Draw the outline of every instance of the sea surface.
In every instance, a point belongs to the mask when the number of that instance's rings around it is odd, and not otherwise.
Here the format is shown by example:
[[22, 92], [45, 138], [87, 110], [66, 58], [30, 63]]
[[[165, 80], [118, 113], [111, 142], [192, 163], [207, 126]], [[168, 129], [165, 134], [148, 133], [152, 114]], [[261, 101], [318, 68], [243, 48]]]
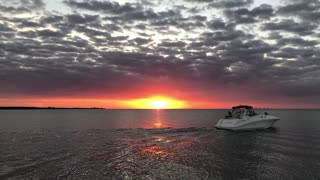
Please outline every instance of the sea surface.
[[269, 114], [282, 118], [271, 129], [255, 131], [235, 132], [215, 129], [214, 126], [218, 119], [225, 116], [228, 110], [97, 110], [0, 110], [0, 179], [142, 179], [179, 179], [183, 180], [198, 179], [320, 179], [320, 110], [268, 110]]

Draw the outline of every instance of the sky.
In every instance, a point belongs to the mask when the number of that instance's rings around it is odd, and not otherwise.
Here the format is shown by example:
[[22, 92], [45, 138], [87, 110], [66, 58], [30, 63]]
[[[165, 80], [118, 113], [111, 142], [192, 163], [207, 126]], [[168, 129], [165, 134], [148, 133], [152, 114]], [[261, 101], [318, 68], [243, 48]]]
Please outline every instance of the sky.
[[229, 108], [234, 105], [249, 104], [257, 107], [278, 108], [320, 108], [320, 0], [274, 0], [270, 1], [254, 0], [102, 0], [0, 0], [0, 106], [41, 106], [131, 108], [145, 108], [161, 106], [165, 108]]

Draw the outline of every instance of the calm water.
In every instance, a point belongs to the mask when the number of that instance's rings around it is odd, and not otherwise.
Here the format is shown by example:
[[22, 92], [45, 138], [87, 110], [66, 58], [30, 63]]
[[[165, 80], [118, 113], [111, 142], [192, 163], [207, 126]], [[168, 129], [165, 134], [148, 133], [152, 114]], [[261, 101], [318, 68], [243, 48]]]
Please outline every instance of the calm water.
[[273, 110], [268, 113], [279, 117], [282, 119], [275, 124], [274, 128], [268, 130], [244, 132], [235, 132], [213, 129], [217, 120], [225, 115], [227, 110], [164, 110], [160, 111], [148, 110], [0, 110], [0, 179], [8, 178], [15, 179], [154, 179], [312, 179], [320, 179], [320, 110]]

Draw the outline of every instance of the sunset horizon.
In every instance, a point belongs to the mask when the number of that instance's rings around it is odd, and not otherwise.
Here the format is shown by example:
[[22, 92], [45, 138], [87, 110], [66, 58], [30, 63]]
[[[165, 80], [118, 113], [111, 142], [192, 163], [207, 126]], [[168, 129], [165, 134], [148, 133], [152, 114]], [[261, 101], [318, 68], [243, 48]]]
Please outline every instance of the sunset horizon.
[[[293, 104], [287, 105], [277, 105], [273, 104], [271, 105], [261, 104], [246, 102], [230, 102], [218, 103], [202, 101], [189, 101], [178, 99], [168, 97], [155, 99], [154, 96], [144, 98], [128, 99], [112, 99], [108, 100], [104, 99], [67, 99], [69, 98], [61, 99], [56, 98], [48, 99], [41, 99], [43, 98], [35, 99], [10, 99], [10, 103], [3, 100], [0, 103], [0, 107], [39, 107], [44, 108], [48, 107], [61, 108], [93, 108], [116, 109], [229, 109], [234, 106], [241, 105], [250, 105], [256, 108], [269, 109], [320, 109], [319, 107], [315, 106], [301, 106]], [[157, 105], [154, 105], [154, 101], [162, 101], [166, 105], [157, 108]]]

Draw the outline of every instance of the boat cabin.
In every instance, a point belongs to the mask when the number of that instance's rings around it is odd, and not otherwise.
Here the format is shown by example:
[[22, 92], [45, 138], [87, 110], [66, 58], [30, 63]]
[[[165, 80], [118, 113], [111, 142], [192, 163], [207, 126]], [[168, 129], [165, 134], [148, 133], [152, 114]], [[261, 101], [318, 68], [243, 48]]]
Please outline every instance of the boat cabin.
[[230, 112], [229, 110], [228, 116], [227, 114], [226, 118], [232, 118], [241, 119], [246, 116], [254, 116], [258, 114], [254, 111], [252, 106], [242, 105], [238, 106], [236, 106], [232, 107], [232, 111]]

